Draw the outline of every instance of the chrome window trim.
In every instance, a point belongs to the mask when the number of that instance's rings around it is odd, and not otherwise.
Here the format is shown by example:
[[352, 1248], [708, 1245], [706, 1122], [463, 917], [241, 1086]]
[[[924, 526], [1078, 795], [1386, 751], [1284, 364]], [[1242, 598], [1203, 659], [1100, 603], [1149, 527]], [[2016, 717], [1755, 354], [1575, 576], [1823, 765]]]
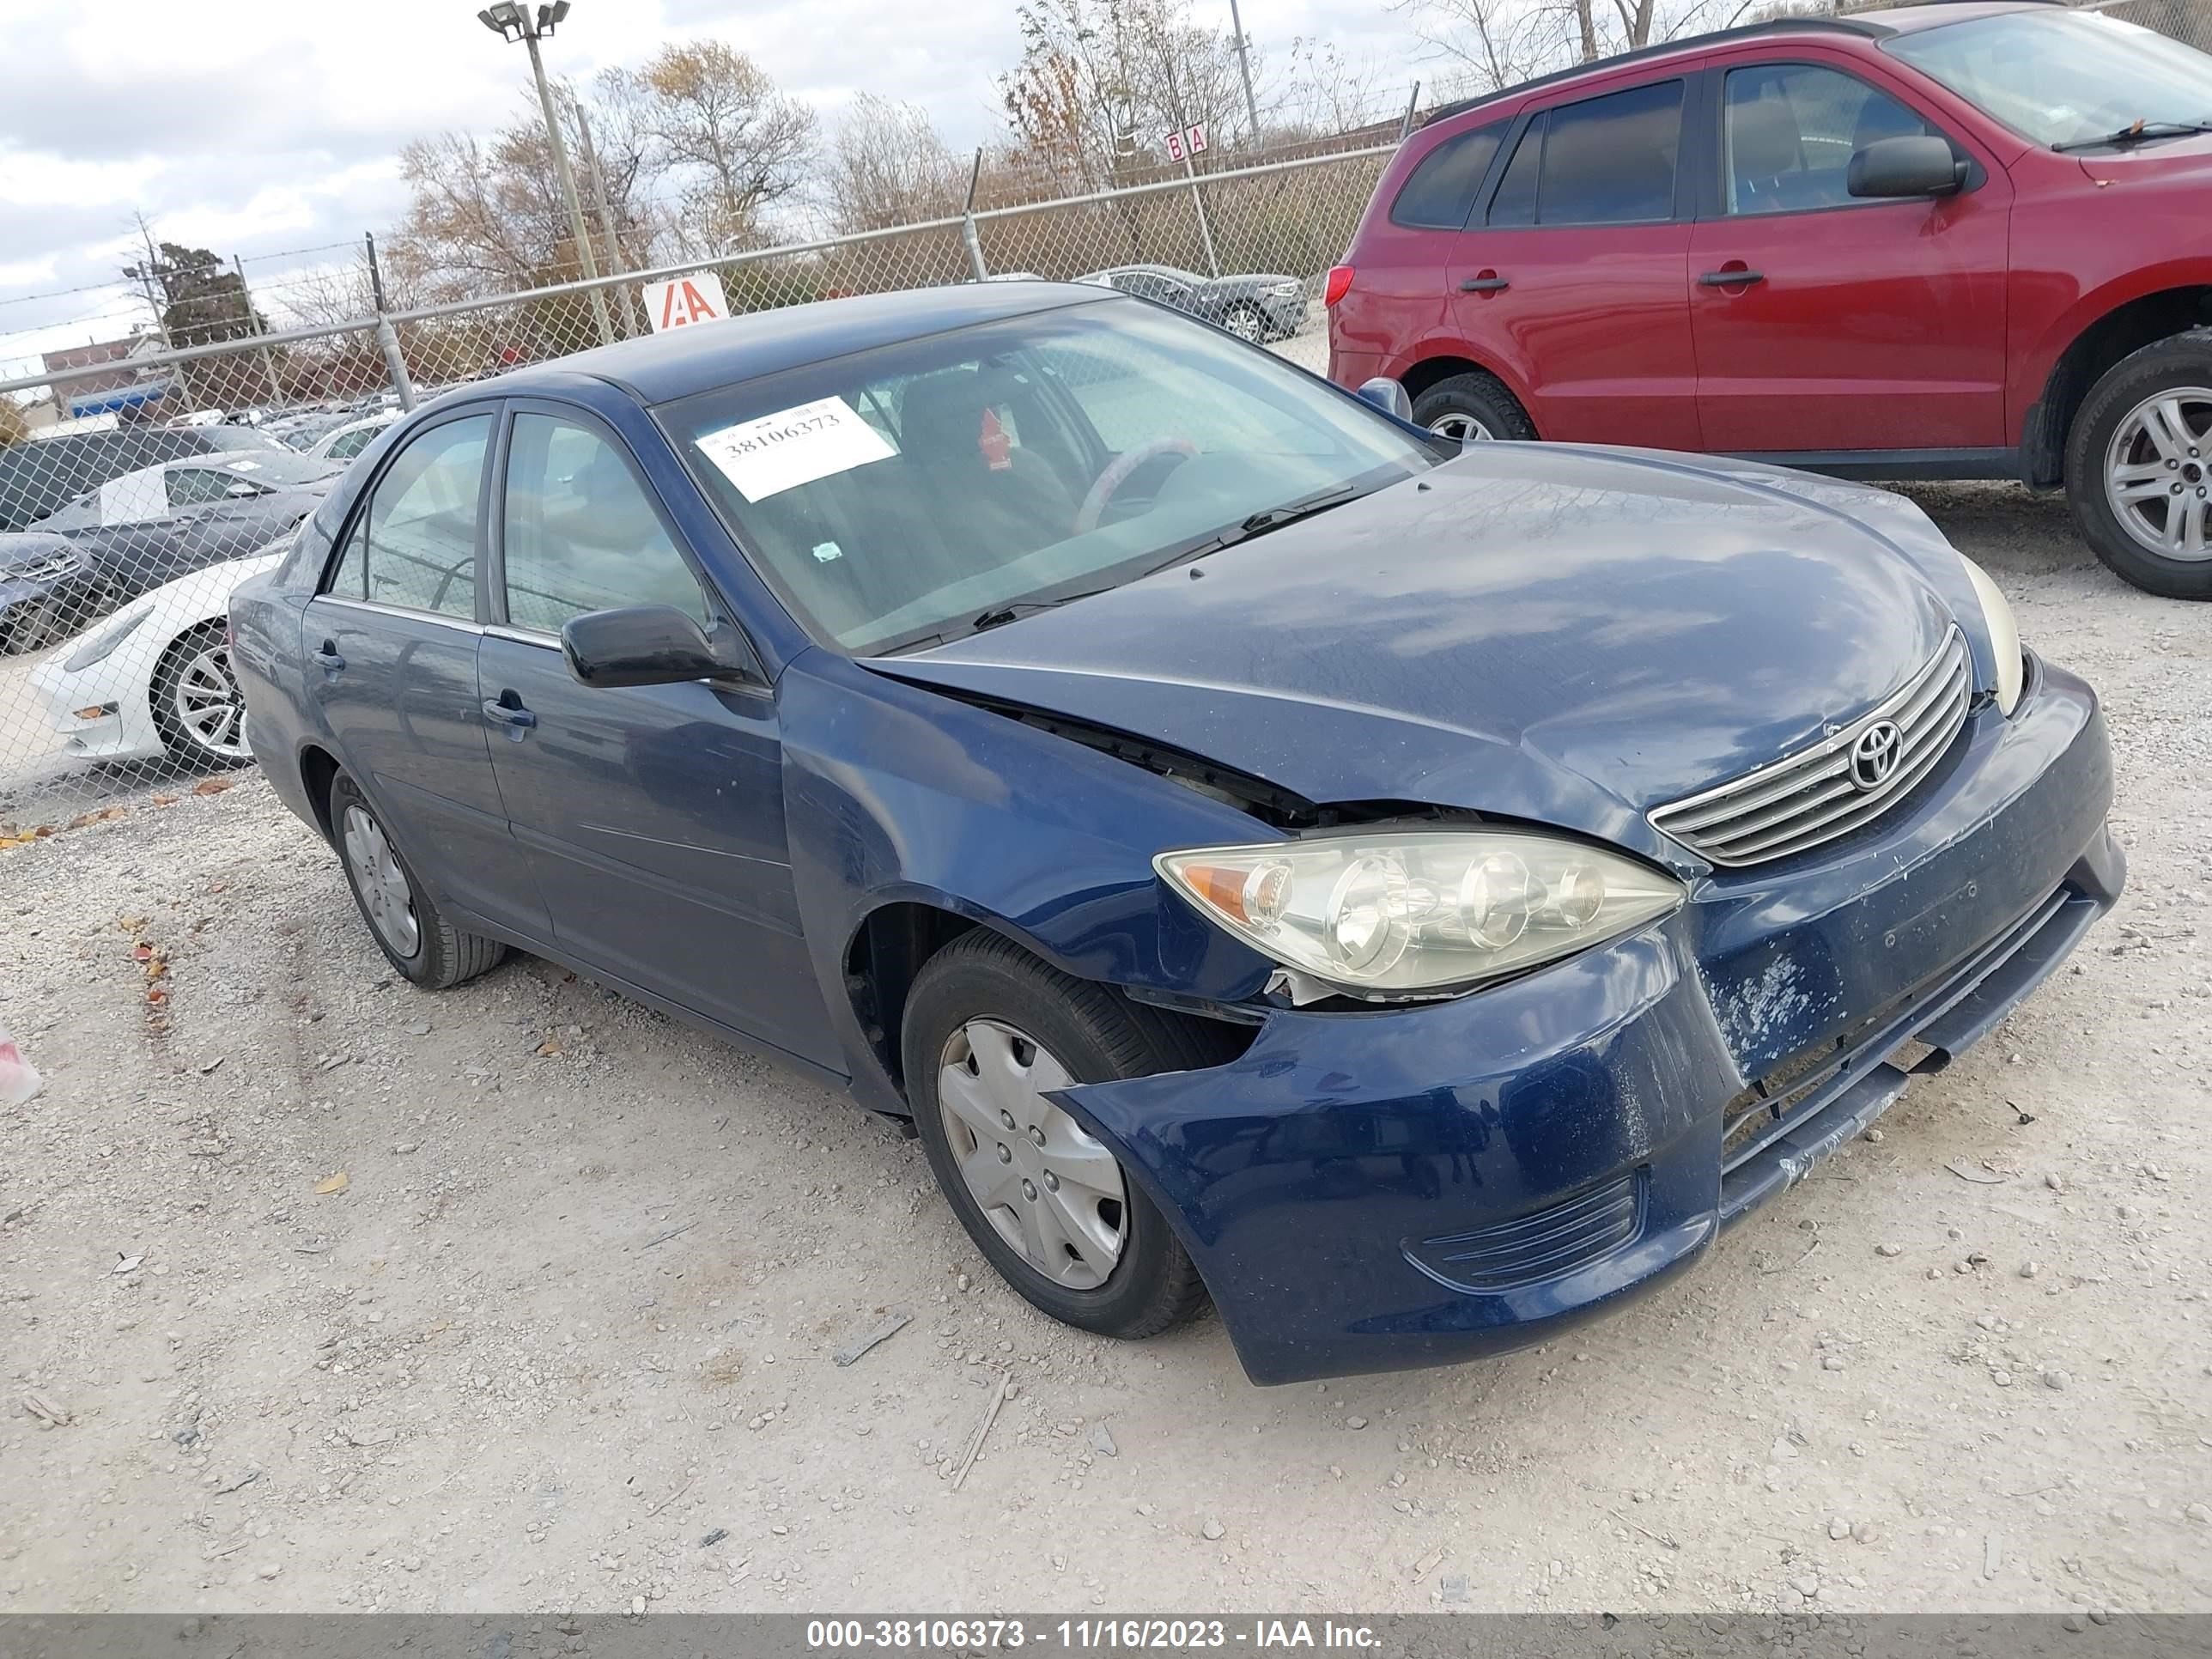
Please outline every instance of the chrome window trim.
[[328, 605], [380, 616], [410, 621], [428, 621], [481, 636], [487, 631], [483, 624], [446, 613], [394, 605], [375, 601], [351, 599], [323, 592], [311, 596], [310, 605]]

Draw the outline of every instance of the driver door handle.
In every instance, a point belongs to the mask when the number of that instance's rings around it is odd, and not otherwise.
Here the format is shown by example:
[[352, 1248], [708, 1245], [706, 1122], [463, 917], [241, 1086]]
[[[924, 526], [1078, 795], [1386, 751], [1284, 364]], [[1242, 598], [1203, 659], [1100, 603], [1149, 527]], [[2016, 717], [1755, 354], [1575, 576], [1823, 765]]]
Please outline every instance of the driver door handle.
[[511, 689], [503, 690], [498, 698], [485, 698], [481, 705], [487, 720], [507, 728], [507, 734], [513, 740], [520, 741], [526, 732], [538, 724], [537, 715], [523, 705], [519, 695]]
[[337, 650], [333, 641], [325, 639], [312, 655], [313, 660], [327, 672], [335, 673], [345, 668], [345, 659]]
[[1459, 285], [1460, 292], [1481, 293], [1501, 291], [1510, 287], [1510, 279], [1495, 274], [1466, 278]]
[[1765, 281], [1764, 272], [1743, 268], [1735, 268], [1703, 273], [1698, 280], [1700, 286], [1720, 287], [1755, 284]]

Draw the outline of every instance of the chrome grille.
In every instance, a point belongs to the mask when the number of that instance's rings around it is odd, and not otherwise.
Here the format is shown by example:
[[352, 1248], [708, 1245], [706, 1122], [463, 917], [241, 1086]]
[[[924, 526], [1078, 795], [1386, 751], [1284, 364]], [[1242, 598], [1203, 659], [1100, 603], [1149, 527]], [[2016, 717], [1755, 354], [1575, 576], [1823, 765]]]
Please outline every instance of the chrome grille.
[[[1897, 693], [1838, 732], [1793, 756], [1690, 798], [1656, 809], [1649, 815], [1653, 826], [1718, 866], [1741, 866], [1783, 858], [1847, 834], [1875, 819], [1914, 788], [1948, 750], [1964, 722], [1971, 696], [1971, 659], [1961, 633], [1954, 626], [1935, 655]], [[1870, 756], [1865, 766], [1856, 763], [1863, 742], [1869, 750], [1887, 754], [1887, 769], [1870, 782], [1867, 775], [1881, 763]], [[1893, 726], [1894, 738], [1875, 728]]]

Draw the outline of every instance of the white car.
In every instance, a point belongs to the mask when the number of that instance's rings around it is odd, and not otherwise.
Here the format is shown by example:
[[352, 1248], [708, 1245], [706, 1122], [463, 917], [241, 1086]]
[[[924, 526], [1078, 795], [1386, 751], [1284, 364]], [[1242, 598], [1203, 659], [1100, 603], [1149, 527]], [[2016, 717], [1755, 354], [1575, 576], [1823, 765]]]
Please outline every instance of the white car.
[[59, 648], [31, 677], [31, 684], [64, 741], [63, 752], [72, 758], [111, 762], [163, 757], [206, 765], [234, 766], [252, 760], [244, 733], [244, 702], [231, 664], [225, 623], [232, 592], [241, 581], [276, 567], [291, 542], [289, 536], [248, 556], [207, 567], [145, 593], [115, 615]]
[[311, 457], [349, 462], [380, 433], [400, 418], [404, 411], [393, 409], [344, 422], [322, 435], [307, 451]]

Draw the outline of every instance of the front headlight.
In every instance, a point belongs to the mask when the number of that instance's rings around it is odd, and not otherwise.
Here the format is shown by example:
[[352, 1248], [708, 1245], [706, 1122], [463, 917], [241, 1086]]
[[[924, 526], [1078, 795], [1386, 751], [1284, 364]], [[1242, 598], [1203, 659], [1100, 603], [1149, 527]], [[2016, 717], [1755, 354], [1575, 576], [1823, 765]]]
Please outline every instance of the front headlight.
[[2020, 702], [2024, 684], [2024, 660], [2016, 622], [2008, 600], [1976, 562], [1960, 554], [1960, 559], [1982, 607], [1996, 669], [1996, 699], [2002, 713], [2008, 717]]
[[116, 623], [89, 638], [65, 659], [64, 665], [67, 672], [77, 672], [94, 665], [108, 657], [147, 620], [152, 612], [149, 607], [118, 619]]
[[1207, 917], [1277, 962], [1353, 996], [1376, 1000], [1463, 988], [1581, 950], [1669, 914], [1683, 902], [1684, 889], [1670, 876], [1619, 854], [1528, 831], [1369, 831], [1255, 846], [1200, 848], [1160, 854], [1153, 861], [1159, 876]]
[[1293, 280], [1275, 283], [1267, 288], [1265, 292], [1273, 297], [1287, 297], [1303, 293], [1304, 285], [1300, 282]]

